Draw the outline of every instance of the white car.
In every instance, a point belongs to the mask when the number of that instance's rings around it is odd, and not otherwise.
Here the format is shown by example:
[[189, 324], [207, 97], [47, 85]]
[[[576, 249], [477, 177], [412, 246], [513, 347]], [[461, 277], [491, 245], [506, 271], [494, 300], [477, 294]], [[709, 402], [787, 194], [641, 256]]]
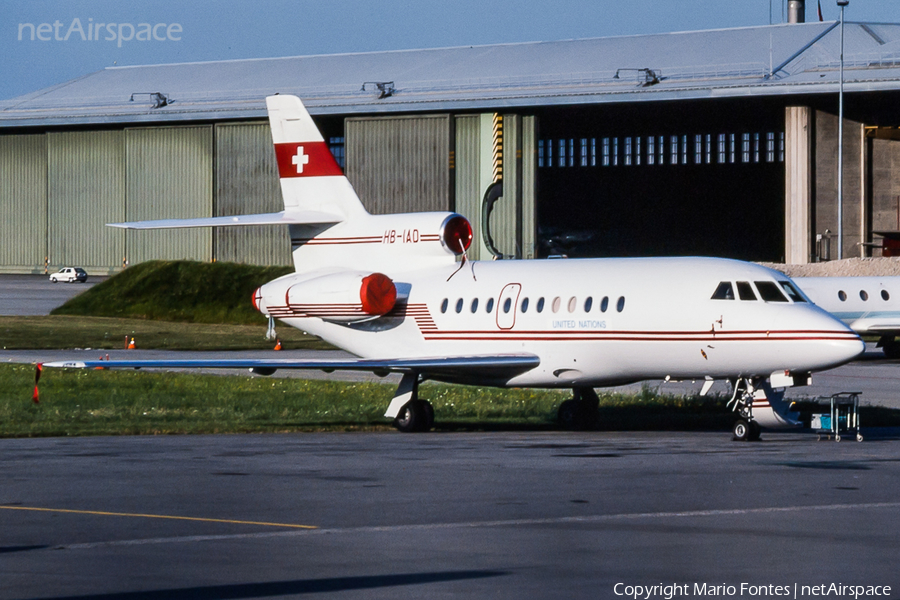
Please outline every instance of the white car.
[[88, 275], [82, 268], [76, 267], [64, 267], [59, 271], [50, 275], [50, 281], [54, 283], [63, 282], [71, 283], [74, 282], [86, 282]]

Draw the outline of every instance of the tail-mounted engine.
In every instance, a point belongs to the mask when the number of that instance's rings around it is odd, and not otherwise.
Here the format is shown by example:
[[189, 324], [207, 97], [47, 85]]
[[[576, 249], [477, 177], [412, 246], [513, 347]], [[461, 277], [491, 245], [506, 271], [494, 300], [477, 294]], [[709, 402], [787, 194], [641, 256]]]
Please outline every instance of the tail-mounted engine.
[[285, 277], [265, 285], [254, 292], [253, 299], [254, 307], [264, 314], [279, 318], [318, 318], [328, 321], [344, 323], [355, 323], [378, 318], [390, 312], [395, 306], [398, 294], [394, 282], [383, 273], [366, 273], [350, 271], [302, 279], [295, 275]]

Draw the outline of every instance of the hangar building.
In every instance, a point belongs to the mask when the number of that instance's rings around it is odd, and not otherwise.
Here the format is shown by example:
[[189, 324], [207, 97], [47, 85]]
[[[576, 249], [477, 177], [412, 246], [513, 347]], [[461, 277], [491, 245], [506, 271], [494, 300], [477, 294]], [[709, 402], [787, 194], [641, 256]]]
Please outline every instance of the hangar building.
[[[801, 263], [836, 254], [837, 208], [836, 183], [840, 33], [838, 22], [816, 22], [669, 34], [436, 49], [108, 68], [60, 85], [0, 103], [0, 272], [39, 272], [72, 263], [94, 272], [111, 272], [150, 258], [230, 260], [264, 264], [290, 263], [287, 233], [276, 227], [127, 232], [103, 226], [107, 222], [270, 212], [282, 209], [263, 97], [278, 92], [302, 97], [370, 212], [456, 210], [471, 219], [479, 240], [473, 257], [488, 258], [492, 251], [509, 257], [667, 255], [691, 254]], [[860, 256], [872, 251], [873, 231], [900, 230], [900, 24], [845, 23], [843, 256]], [[499, 179], [502, 187], [484, 239], [482, 214], [486, 191]]]

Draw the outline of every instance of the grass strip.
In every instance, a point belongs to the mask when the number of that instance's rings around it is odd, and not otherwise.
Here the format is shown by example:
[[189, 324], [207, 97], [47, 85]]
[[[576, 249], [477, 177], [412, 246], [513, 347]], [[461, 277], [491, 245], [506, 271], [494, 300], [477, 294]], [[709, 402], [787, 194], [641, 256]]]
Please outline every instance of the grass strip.
[[[40, 404], [32, 403], [34, 366], [0, 363], [0, 437], [176, 434], [329, 431], [392, 430], [383, 413], [395, 390], [391, 384], [213, 375], [153, 371], [46, 369], [40, 385]], [[568, 391], [487, 388], [429, 383], [423, 384], [420, 395], [434, 403], [438, 431], [533, 431], [558, 429], [555, 420], [558, 404], [569, 397]], [[601, 394], [601, 428], [605, 430], [701, 430], [728, 431], [735, 418], [721, 397], [663, 396], [647, 388], [635, 395]], [[866, 426], [900, 425], [900, 411], [876, 408], [863, 408], [862, 421]]]
[[[143, 349], [191, 350], [222, 350], [273, 349], [274, 342], [265, 340], [266, 322], [254, 325], [203, 324], [117, 318], [70, 316], [0, 316], [0, 348], [9, 350], [30, 349], [69, 349], [73, 348], [124, 349], [126, 336], [134, 338], [137, 347]], [[309, 335], [279, 322], [277, 330], [279, 338], [286, 349], [334, 349], [331, 345], [314, 336]]]

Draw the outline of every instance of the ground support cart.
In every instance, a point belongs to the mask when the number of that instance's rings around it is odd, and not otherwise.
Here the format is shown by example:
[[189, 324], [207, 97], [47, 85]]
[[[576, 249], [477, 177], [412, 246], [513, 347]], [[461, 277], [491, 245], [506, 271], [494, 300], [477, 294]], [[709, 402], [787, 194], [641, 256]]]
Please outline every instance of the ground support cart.
[[814, 409], [810, 422], [810, 426], [817, 434], [820, 441], [824, 435], [829, 440], [833, 435], [835, 442], [840, 442], [842, 434], [855, 435], [858, 442], [864, 441], [860, 432], [859, 417], [859, 396], [862, 392], [842, 392], [834, 394], [829, 397], [819, 397], [815, 405], [821, 409], [829, 408], [829, 412], [818, 412]]

